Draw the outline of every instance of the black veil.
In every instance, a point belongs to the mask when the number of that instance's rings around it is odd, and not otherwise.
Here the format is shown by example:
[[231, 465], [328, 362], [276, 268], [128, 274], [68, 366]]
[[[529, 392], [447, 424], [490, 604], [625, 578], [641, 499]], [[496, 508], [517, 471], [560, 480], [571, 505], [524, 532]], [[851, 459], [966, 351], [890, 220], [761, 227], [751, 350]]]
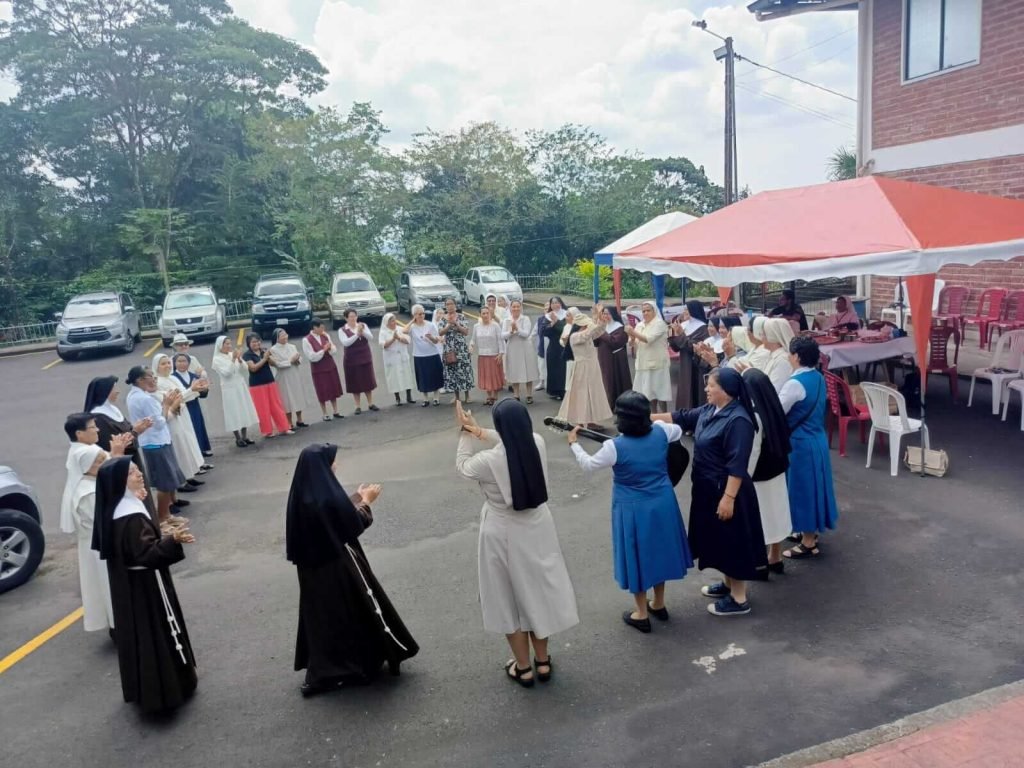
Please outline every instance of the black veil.
[[84, 412], [89, 413], [96, 407], [102, 405], [106, 402], [118, 379], [114, 376], [92, 378], [88, 386], [85, 401]]
[[761, 453], [752, 478], [758, 482], [774, 478], [787, 470], [791, 448], [789, 436], [790, 430], [786, 416], [774, 386], [767, 375], [760, 370], [750, 369], [743, 376], [744, 382], [754, 408], [760, 419], [763, 430]]
[[101, 466], [97, 474], [94, 525], [91, 548], [99, 553], [100, 558], [106, 560], [111, 558], [114, 552], [113, 531], [114, 514], [118, 505], [125, 496], [131, 460], [127, 457], [118, 457], [107, 461]]
[[539, 451], [536, 444], [531, 420], [527, 408], [519, 401], [512, 399], [504, 399], [492, 410], [493, 422], [505, 449], [511, 485], [513, 508], [518, 511], [535, 508], [547, 502], [548, 498], [543, 467]]

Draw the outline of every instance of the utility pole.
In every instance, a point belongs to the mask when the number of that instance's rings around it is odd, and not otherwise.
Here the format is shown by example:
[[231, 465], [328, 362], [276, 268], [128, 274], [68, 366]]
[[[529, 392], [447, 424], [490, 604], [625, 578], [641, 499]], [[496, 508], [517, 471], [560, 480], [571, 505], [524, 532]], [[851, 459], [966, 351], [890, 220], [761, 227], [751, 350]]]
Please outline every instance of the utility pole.
[[724, 164], [725, 176], [725, 204], [730, 205], [738, 199], [738, 182], [736, 148], [737, 148], [736, 135], [735, 82], [734, 68], [735, 58], [733, 48], [733, 37], [725, 38], [725, 127], [724, 131], [725, 147], [725, 160]]
[[725, 62], [725, 113], [724, 136], [724, 204], [729, 205], [737, 201], [739, 195], [735, 95], [735, 61], [737, 57], [734, 51], [732, 37], [723, 37], [707, 28], [707, 22], [700, 20], [694, 20], [691, 25], [723, 41], [724, 45], [714, 51], [716, 60]]

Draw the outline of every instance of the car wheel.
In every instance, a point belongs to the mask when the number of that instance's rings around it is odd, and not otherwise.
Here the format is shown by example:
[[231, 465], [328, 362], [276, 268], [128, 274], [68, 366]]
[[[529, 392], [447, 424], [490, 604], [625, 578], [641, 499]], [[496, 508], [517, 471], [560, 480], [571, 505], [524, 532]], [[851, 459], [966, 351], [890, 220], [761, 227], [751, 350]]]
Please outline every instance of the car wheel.
[[170, 348], [171, 346], [171, 341], [173, 341], [169, 338], [163, 338], [162, 336], [161, 341], [163, 348]]
[[123, 348], [124, 353], [130, 354], [134, 351], [135, 345], [135, 339], [133, 335], [129, 334], [126, 342]]
[[22, 512], [11, 509], [0, 509], [0, 594], [19, 586], [29, 580], [38, 567], [45, 549], [45, 538], [41, 528], [34, 518]]
[[62, 351], [58, 347], [57, 352], [58, 356], [61, 360], [68, 361], [78, 360], [78, 353], [74, 352], [66, 351], [68, 352]]
[[336, 318], [332, 314], [331, 319], [332, 330], [337, 330], [341, 327], [342, 323]]

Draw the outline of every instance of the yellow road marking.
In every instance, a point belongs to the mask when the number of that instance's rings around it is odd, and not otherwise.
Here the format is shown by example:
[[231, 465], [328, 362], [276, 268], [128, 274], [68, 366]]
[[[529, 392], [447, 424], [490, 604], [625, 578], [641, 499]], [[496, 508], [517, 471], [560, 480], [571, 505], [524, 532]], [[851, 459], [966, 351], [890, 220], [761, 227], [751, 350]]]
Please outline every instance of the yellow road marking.
[[162, 345], [162, 340], [158, 340], [142, 355], [147, 358], [154, 354]]
[[4, 672], [60, 633], [78, 621], [84, 615], [84, 607], [79, 607], [67, 616], [10, 654], [0, 660], [0, 675]]
[[62, 358], [57, 358], [43, 367], [42, 370], [48, 370], [59, 364], [63, 362]]
[[238, 332], [236, 344], [237, 347], [241, 347], [243, 343], [244, 339], [245, 329], [241, 327]]

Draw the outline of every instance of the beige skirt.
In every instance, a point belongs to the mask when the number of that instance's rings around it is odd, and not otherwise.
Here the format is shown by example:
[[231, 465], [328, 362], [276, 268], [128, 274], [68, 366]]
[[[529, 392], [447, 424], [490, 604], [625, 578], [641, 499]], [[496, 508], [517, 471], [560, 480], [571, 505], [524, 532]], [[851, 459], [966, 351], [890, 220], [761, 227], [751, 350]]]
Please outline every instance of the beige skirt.
[[579, 622], [575, 594], [561, 551], [553, 518], [547, 505], [519, 512], [509, 509], [499, 509], [486, 502], [482, 514], [478, 545], [478, 564], [480, 599], [485, 630], [502, 634], [524, 631], [534, 632], [538, 638], [545, 638], [574, 626]]

